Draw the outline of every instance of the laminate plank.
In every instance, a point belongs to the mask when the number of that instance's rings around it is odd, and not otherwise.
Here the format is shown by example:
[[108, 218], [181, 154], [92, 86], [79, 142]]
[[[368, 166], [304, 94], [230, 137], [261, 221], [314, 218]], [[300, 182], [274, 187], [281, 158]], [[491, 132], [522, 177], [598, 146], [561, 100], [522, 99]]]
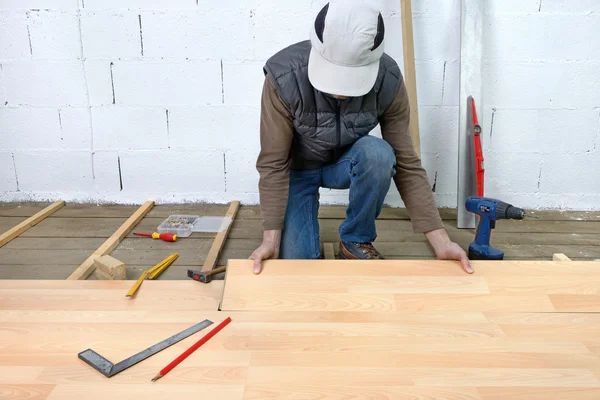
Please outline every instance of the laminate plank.
[[[426, 260], [406, 260], [401, 262], [392, 260], [285, 260], [266, 260], [263, 264], [263, 270], [260, 275], [254, 275], [252, 268], [252, 261], [240, 259], [229, 259], [227, 277], [236, 277], [233, 279], [260, 279], [266, 276], [294, 276], [306, 278], [312, 276], [336, 276], [344, 279], [349, 276], [367, 276], [371, 277], [388, 276], [466, 276], [459, 263], [454, 261]], [[471, 260], [475, 273], [472, 277], [505, 276], [521, 276], [531, 279], [550, 275], [554, 277], [571, 276], [585, 276], [589, 279], [600, 276], [600, 262], [584, 261], [561, 262], [545, 261], [483, 261]]]
[[247, 382], [248, 386], [270, 384], [277, 381], [277, 385], [288, 386], [303, 385], [309, 382], [314, 386], [345, 386], [350, 387], [379, 386], [395, 386], [414, 385], [414, 381], [407, 369], [385, 368], [356, 368], [352, 367], [344, 368], [327, 367], [323, 365], [327, 362], [323, 359], [321, 364], [308, 367], [266, 367], [252, 366], [248, 369]]
[[[241, 311], [226, 313], [238, 322], [243, 322], [316, 323], [394, 323], [408, 325], [485, 325], [491, 323], [482, 312], [467, 312], [456, 314], [451, 314], [444, 312], [422, 312], [418, 313], [384, 312], [363, 313], [362, 312], [270, 312]], [[83, 311], [8, 310], [0, 310], [0, 322], [23, 322], [88, 323], [111, 322], [117, 323], [128, 322], [167, 323], [187, 323], [191, 324], [197, 322], [197, 314], [187, 311], [157, 311], [153, 309], [144, 310], [136, 307], [136, 311], [113, 310]], [[218, 319], [222, 317], [223, 313], [215, 310], [202, 310], [205, 317]]]
[[536, 279], [525, 279], [521, 276], [517, 275], [511, 276], [490, 276], [485, 279], [490, 288], [494, 292], [504, 292], [508, 293], [515, 292], [542, 292], [548, 294], [600, 294], [600, 280], [592, 280], [588, 279], [584, 276], [556, 276], [550, 275]]
[[411, 386], [351, 387], [344, 385], [321, 385], [317, 387], [309, 383], [289, 385], [282, 385], [276, 382], [266, 385], [257, 385], [249, 384], [246, 388], [243, 399], [256, 400], [271, 399], [284, 400], [288, 399], [316, 400], [326, 399], [331, 400], [344, 400], [351, 399], [355, 400], [390, 399], [431, 400], [437, 399], [452, 400], [482, 400], [475, 388], [436, 388]]
[[505, 295], [495, 293], [487, 295], [443, 294], [444, 295], [430, 294], [395, 294], [396, 310], [403, 311], [411, 311], [415, 312], [422, 311], [496, 311], [537, 312], [553, 312], [555, 310], [547, 295], [540, 293], [515, 294]]
[[253, 352], [251, 366], [270, 367], [307, 367], [323, 365], [341, 368], [351, 367], [356, 368], [486, 368], [535, 368], [539, 369], [566, 368], [586, 369], [600, 367], [600, 359], [591, 353], [585, 354], [553, 354], [530, 352], [491, 352], [473, 351], [451, 352], [437, 352], [433, 351], [422, 353], [412, 351], [404, 352], [391, 351], [384, 354], [363, 352], [359, 354], [352, 352]]
[[258, 293], [265, 291], [284, 294], [289, 292], [304, 293], [354, 293], [358, 294], [379, 293], [461, 293], [486, 294], [490, 292], [486, 282], [482, 277], [404, 277], [368, 277], [349, 277], [340, 281], [340, 277], [330, 276], [321, 276], [311, 277], [309, 285], [305, 280], [294, 277], [282, 277], [262, 276], [258, 279], [244, 281], [229, 281], [229, 288], [234, 292], [245, 289]]
[[[36, 382], [48, 384], [76, 384], [89, 383], [94, 384], [103, 383], [107, 385], [130, 384], [150, 384], [150, 380], [157, 372], [157, 366], [149, 366], [145, 361], [133, 367], [108, 379], [82, 361], [82, 365], [75, 367], [49, 366], [45, 367]], [[182, 363], [168, 374], [168, 378], [162, 378], [169, 385], [173, 384], [220, 385], [244, 386], [248, 368], [244, 367], [229, 366], [189, 367]], [[174, 355], [173, 359], [179, 354]]]
[[508, 400], [506, 399], [516, 400], [596, 400], [600, 398], [600, 388], [576, 388], [538, 387], [527, 388], [521, 387], [484, 387], [476, 389], [480, 395], [482, 400]]
[[0, 365], [0, 385], [25, 385], [36, 384], [39, 377], [43, 371], [43, 367], [13, 366], [8, 366]]
[[108, 398], [112, 400], [129, 400], [133, 399], [156, 400], [174, 399], [181, 400], [196, 400], [200, 397], [204, 400], [243, 400], [244, 384], [197, 384], [192, 382], [185, 384], [166, 384], [162, 382], [131, 384], [126, 383], [120, 384], [90, 383], [58, 384], [47, 400], [104, 400]]
[[0, 399], [8, 400], [12, 399], [17, 400], [22, 400], [26, 399], [35, 400], [46, 400], [55, 387], [55, 385], [14, 385], [0, 384]]
[[600, 312], [600, 295], [592, 294], [584, 294], [580, 295], [576, 294], [550, 294], [548, 296], [557, 312]]
[[390, 294], [360, 294], [338, 293], [306, 293], [301, 295], [298, 293], [272, 293], [268, 292], [262, 293], [258, 296], [236, 296], [235, 292], [229, 291], [228, 297], [222, 301], [221, 309], [226, 311], [233, 310], [242, 310], [246, 309], [258, 311], [359, 311], [363, 312], [384, 311], [391, 311], [395, 310], [394, 296]]
[[[257, 335], [245, 336], [240, 335], [216, 337], [206, 344], [207, 348], [214, 349], [265, 351], [298, 352], [350, 352], [355, 354], [370, 353], [405, 352], [433, 353], [454, 352], [475, 352], [498, 353], [515, 352], [524, 353], [529, 352], [549, 354], [560, 354], [567, 355], [578, 354], [589, 355], [591, 350], [578, 341], [541, 341], [534, 338], [520, 339], [500, 337], [488, 337], [472, 335], [468, 336], [432, 335], [428, 336], [418, 335], [402, 337], [384, 336], [379, 336], [374, 340], [359, 340], [354, 336], [341, 336], [329, 337], [322, 335], [316, 340], [314, 336], [286, 336], [282, 334], [278, 335], [262, 336]], [[369, 335], [370, 339], [375, 335]]]
[[425, 369], [409, 369], [408, 373], [414, 380], [416, 386], [474, 386], [479, 387], [494, 386], [537, 387], [541, 386], [552, 387], [585, 387], [600, 388], [600, 381], [587, 369], [551, 368], [463, 368], [459, 369], [453, 368], [427, 368]]

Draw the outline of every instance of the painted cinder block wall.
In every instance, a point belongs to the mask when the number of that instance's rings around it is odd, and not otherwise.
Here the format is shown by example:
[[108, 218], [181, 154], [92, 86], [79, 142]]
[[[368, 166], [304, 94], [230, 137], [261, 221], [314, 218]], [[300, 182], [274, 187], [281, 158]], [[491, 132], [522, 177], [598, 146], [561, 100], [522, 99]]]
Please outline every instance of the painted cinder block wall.
[[[223, 203], [237, 198], [246, 203], [258, 203], [256, 159], [259, 149], [260, 96], [263, 80], [262, 65], [271, 54], [293, 42], [306, 39], [311, 21], [326, 0], [0, 0], [0, 201], [53, 200], [130, 203], [153, 199], [159, 202], [209, 201]], [[487, 0], [484, 27], [484, 99], [479, 99], [486, 164], [486, 194], [531, 208], [600, 209], [600, 0]], [[458, 106], [460, 36], [460, 0], [421, 0], [413, 2], [413, 13], [422, 156], [437, 202], [440, 207], [456, 207]], [[403, 66], [399, 0], [378, 0], [387, 26], [386, 51]], [[322, 202], [346, 202], [346, 192], [323, 190]], [[393, 184], [388, 203], [395, 206], [402, 204]]]

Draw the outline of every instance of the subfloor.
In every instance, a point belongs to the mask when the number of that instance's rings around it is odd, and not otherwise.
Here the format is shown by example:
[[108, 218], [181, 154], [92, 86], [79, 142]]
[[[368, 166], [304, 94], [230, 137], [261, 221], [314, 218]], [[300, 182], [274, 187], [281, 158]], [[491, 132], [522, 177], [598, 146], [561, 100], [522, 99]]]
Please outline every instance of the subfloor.
[[[0, 249], [0, 279], [65, 279], [95, 250], [136, 210], [136, 206], [67, 205]], [[492, 244], [505, 251], [505, 259], [532, 260], [550, 260], [553, 253], [564, 253], [573, 260], [600, 260], [600, 212], [573, 212], [543, 211], [533, 213], [541, 218], [521, 221], [499, 221], [492, 235]], [[173, 253], [179, 253], [179, 259], [158, 278], [168, 280], [188, 279], [187, 270], [201, 267], [214, 239], [214, 233], [197, 233], [173, 243], [133, 236], [133, 232], [152, 232], [170, 214], [189, 214], [211, 216], [224, 216], [229, 205], [156, 205], [111, 254], [127, 265], [127, 279], [136, 279], [141, 273]], [[423, 234], [415, 234], [405, 209], [385, 208], [377, 222], [378, 236], [375, 245], [388, 259], [434, 259], [434, 254]], [[259, 206], [241, 206], [226, 242], [218, 264], [224, 266], [228, 259], [246, 259], [261, 242], [262, 232]], [[336, 253], [339, 237], [337, 230], [345, 215], [345, 208], [338, 206], [322, 206], [320, 210], [321, 243], [333, 243]], [[0, 232], [4, 232], [42, 209], [46, 205], [13, 204], [0, 206]], [[442, 209], [441, 214], [450, 237], [465, 249], [474, 238], [475, 230], [456, 228], [456, 210]], [[94, 279], [93, 273], [88, 279]]]

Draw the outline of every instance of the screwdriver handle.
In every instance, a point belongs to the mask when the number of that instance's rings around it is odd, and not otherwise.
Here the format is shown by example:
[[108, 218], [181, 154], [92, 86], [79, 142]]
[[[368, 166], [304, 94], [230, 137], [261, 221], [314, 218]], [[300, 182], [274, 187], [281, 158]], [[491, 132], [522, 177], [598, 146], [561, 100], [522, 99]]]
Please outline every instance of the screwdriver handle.
[[135, 232], [134, 234], [138, 236], [150, 237], [154, 239], [160, 239], [164, 241], [171, 242], [173, 242], [177, 240], [177, 235], [172, 233], [164, 233], [160, 234], [157, 232], [153, 232], [152, 234]]

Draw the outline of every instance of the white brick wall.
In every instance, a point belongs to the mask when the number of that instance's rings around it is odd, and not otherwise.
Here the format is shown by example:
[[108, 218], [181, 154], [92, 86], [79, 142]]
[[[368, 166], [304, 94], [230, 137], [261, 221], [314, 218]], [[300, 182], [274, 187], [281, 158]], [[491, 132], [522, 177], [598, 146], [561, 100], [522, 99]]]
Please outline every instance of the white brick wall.
[[[196, 201], [226, 202], [236, 198], [246, 202], [258, 202], [256, 158], [259, 151], [260, 99], [264, 76], [261, 69], [269, 55], [294, 42], [306, 39], [314, 16], [328, 0], [228, 0], [220, 3], [208, 0], [0, 0], [0, 200], [57, 199], [91, 201], [139, 202], [151, 198], [159, 202]], [[483, 135], [486, 164], [486, 193], [523, 207], [546, 208], [600, 209], [600, 96], [600, 3], [596, 0], [488, 0], [484, 22], [484, 99], [476, 99]], [[413, 0], [413, 15], [422, 158], [439, 206], [456, 207], [456, 189], [460, 32], [460, 0]], [[386, 50], [403, 67], [399, 1], [367, 0], [381, 8], [386, 24]], [[347, 202], [346, 191], [324, 191], [323, 202]], [[387, 200], [391, 205], [402, 205], [393, 184]]]

